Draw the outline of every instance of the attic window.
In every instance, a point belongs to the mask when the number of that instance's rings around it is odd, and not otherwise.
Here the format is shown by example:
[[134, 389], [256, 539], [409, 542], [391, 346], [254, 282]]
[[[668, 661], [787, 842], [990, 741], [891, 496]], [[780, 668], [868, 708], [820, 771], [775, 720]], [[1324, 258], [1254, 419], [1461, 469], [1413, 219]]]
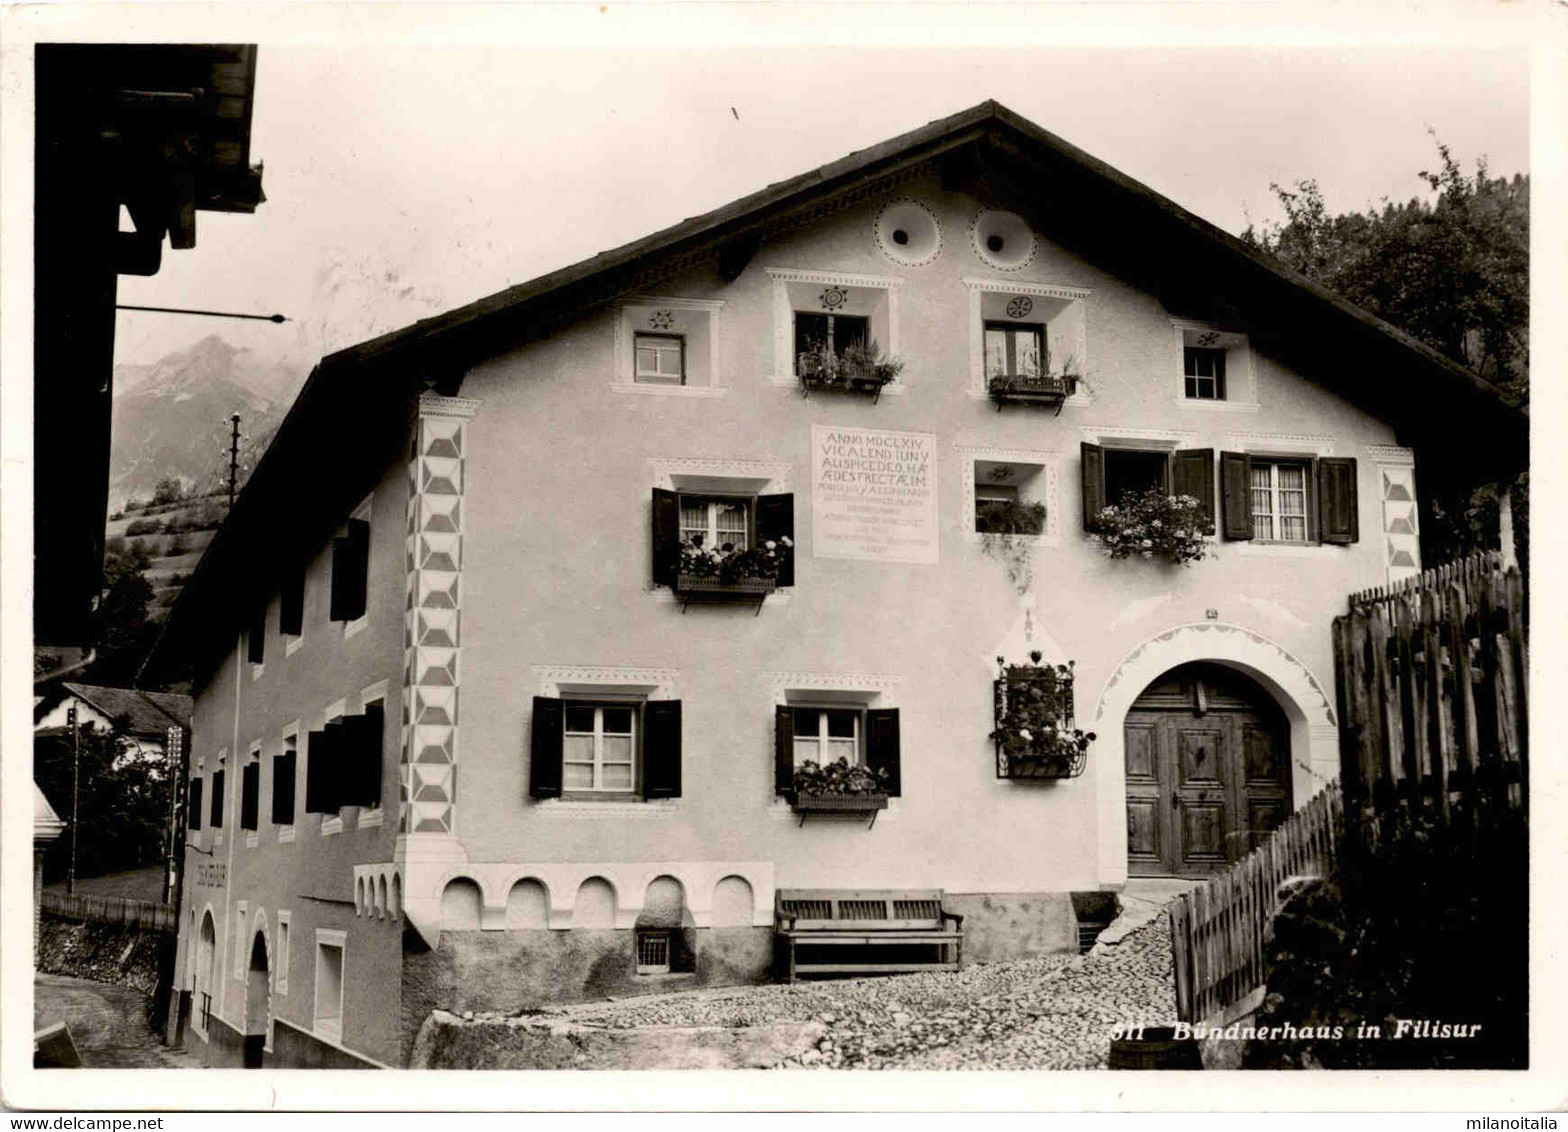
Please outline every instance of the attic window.
[[1249, 338], [1243, 331], [1212, 324], [1172, 319], [1181, 360], [1171, 359], [1169, 372], [1176, 380], [1175, 398], [1184, 408], [1222, 411], [1257, 411], [1257, 384]]

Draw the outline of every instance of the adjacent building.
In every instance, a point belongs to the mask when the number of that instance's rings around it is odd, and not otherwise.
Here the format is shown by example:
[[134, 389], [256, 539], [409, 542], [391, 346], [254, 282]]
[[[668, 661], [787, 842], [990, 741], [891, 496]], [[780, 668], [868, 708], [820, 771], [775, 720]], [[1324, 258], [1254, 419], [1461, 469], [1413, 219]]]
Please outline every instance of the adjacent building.
[[[1199, 875], [1232, 860], [1336, 775], [1338, 730], [1328, 623], [1350, 593], [1418, 571], [1417, 477], [1519, 457], [1525, 420], [1484, 382], [1004, 108], [988, 102], [554, 274], [324, 359], [173, 610], [155, 665], [186, 666], [194, 679], [179, 972], [193, 1036], [210, 1064], [401, 1065], [432, 1007], [481, 1010], [770, 977], [774, 893], [783, 888], [938, 888], [964, 920], [966, 962], [1075, 948], [1073, 894], [1114, 891], [1134, 875]], [[1052, 726], [1095, 733], [1081, 759], [992, 737], [1032, 667], [1072, 665]], [[797, 768], [841, 759], [868, 772], [887, 801], [805, 805]], [[1180, 524], [1203, 558], [1178, 566], [1161, 555], [1172, 540], [1120, 522], [1131, 556], [1107, 556], [1126, 499]]]

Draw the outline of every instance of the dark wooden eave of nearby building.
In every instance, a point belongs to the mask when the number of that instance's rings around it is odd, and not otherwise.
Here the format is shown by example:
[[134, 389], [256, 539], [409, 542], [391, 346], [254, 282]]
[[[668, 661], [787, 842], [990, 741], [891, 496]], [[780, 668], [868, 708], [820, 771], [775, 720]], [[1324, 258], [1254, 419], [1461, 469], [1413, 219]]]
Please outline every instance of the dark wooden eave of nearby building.
[[[36, 50], [34, 438], [35, 640], [53, 645], [82, 645], [91, 638], [91, 608], [100, 588], [107, 499], [117, 276], [155, 274], [161, 266], [165, 237], [174, 250], [195, 247], [197, 211], [251, 212], [262, 202], [261, 169], [249, 163], [257, 49], [246, 45], [39, 44]], [[120, 232], [120, 207], [124, 206], [136, 230]]]
[[455, 394], [473, 364], [547, 335], [563, 323], [688, 270], [710, 268], [719, 280], [734, 280], [763, 242], [922, 175], [937, 172], [946, 186], [1023, 214], [1045, 234], [1156, 294], [1173, 313], [1247, 328], [1260, 351], [1281, 350], [1300, 371], [1395, 427], [1401, 442], [1428, 454], [1461, 452], [1481, 474], [1503, 474], [1526, 458], [1528, 419], [1497, 387], [1086, 153], [993, 102], [988, 101], [589, 259], [328, 356], [313, 372], [230, 515], [173, 608], [148, 672], [168, 671], [181, 662], [199, 673], [246, 619], [245, 607], [274, 583], [283, 560], [319, 544], [396, 456], [405, 438], [416, 395], [427, 388]]

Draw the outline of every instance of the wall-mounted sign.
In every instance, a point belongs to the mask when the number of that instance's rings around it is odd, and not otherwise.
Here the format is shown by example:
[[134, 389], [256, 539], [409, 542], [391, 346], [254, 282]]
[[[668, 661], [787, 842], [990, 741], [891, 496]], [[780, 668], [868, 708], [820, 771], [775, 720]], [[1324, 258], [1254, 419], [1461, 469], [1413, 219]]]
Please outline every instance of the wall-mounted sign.
[[201, 862], [196, 865], [195, 880], [197, 885], [209, 888], [221, 888], [226, 886], [226, 863], [220, 862]]
[[937, 563], [938, 557], [935, 435], [837, 426], [812, 425], [812, 544], [814, 556], [888, 562]]

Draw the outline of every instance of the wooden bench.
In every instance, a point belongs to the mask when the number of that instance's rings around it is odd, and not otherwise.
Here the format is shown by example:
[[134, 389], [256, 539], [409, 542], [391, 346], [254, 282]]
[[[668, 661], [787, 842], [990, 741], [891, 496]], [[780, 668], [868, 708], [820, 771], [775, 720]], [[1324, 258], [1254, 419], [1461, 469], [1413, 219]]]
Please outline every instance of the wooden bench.
[[[780, 976], [792, 984], [802, 975], [841, 975], [942, 970], [960, 970], [963, 916], [942, 910], [942, 890], [825, 890], [779, 889], [775, 899], [775, 939]], [[821, 948], [854, 948], [863, 952], [855, 962], [823, 962], [820, 955], [810, 954]], [[934, 957], [921, 961], [918, 955], [922, 950], [934, 951]], [[797, 948], [809, 948], [808, 961], [801, 960]]]

